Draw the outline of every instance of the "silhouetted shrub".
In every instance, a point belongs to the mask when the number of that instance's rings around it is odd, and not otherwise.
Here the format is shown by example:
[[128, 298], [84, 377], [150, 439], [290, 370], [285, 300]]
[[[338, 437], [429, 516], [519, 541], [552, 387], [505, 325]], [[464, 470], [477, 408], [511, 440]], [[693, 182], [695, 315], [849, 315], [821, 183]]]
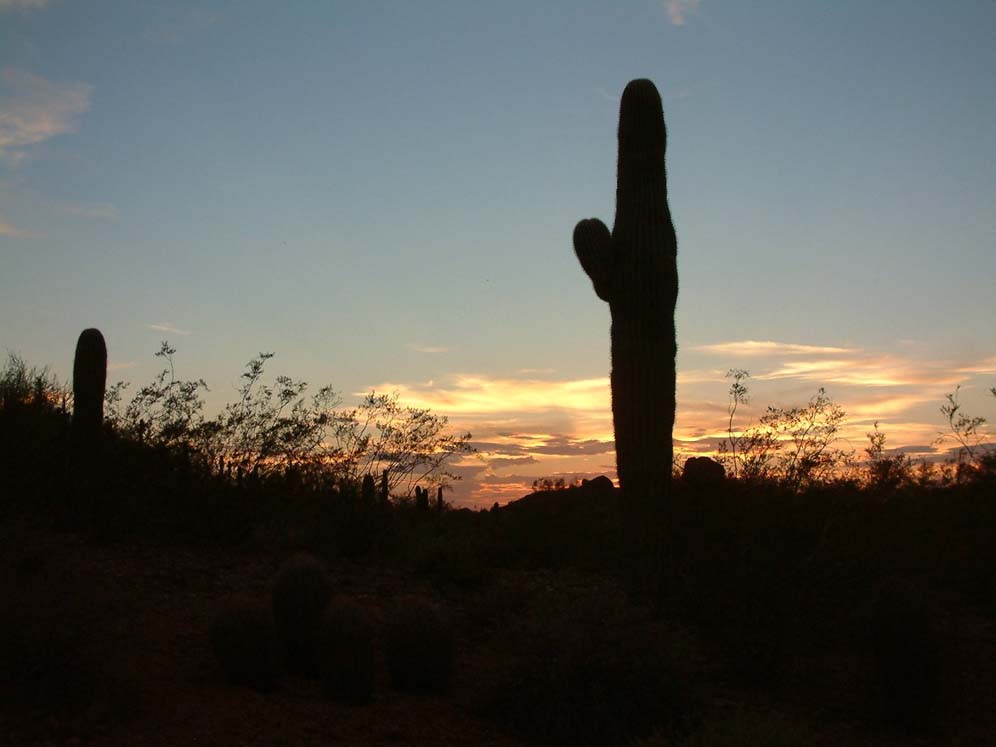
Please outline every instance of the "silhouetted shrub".
[[374, 634], [372, 621], [366, 610], [356, 602], [344, 597], [336, 597], [327, 605], [322, 619], [319, 640], [320, 673], [330, 697], [344, 702], [357, 704], [369, 702], [373, 698], [375, 679]]
[[875, 605], [871, 628], [871, 637], [885, 718], [894, 725], [908, 730], [920, 730], [926, 727], [937, 698], [939, 686], [939, 668], [936, 631], [932, 612], [928, 604], [917, 588], [905, 580], [889, 579], [882, 584]]
[[224, 600], [211, 626], [210, 637], [212, 648], [228, 679], [233, 684], [246, 686], [264, 692], [274, 689], [278, 678], [278, 651], [276, 633], [271, 608], [265, 602], [240, 596], [232, 596]]
[[287, 669], [293, 674], [318, 675], [318, 632], [322, 614], [331, 594], [331, 588], [324, 564], [314, 556], [301, 552], [285, 563], [280, 570], [274, 583], [272, 600], [274, 618]]
[[385, 630], [385, 643], [387, 663], [392, 683], [398, 689], [417, 693], [444, 692], [448, 689], [452, 673], [454, 654], [454, 638], [452, 628], [449, 621], [437, 606], [421, 598], [409, 597], [399, 602]]

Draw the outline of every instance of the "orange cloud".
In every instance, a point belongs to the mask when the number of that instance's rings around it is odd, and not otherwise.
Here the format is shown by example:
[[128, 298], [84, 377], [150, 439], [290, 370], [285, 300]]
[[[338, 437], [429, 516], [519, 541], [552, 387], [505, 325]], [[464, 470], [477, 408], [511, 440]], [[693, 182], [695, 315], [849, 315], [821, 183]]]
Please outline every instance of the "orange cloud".
[[[4, 236], [15, 239], [35, 239], [44, 238], [43, 234], [26, 229], [20, 228], [6, 222], [0, 217], [0, 236]], [[1, 156], [3, 151], [0, 151]]]
[[580, 411], [605, 410], [610, 407], [609, 377], [575, 380], [503, 379], [480, 374], [454, 374], [440, 384], [432, 383], [410, 385], [385, 383], [373, 389], [380, 391], [397, 391], [405, 402], [413, 406], [428, 408], [451, 415], [507, 413], [519, 411], [574, 410]]

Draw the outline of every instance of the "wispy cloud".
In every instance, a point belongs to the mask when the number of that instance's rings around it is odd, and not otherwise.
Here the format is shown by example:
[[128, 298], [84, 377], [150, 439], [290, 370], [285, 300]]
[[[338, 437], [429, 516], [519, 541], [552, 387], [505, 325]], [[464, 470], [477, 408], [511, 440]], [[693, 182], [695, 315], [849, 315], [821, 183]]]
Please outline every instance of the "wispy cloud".
[[525, 456], [521, 457], [493, 457], [486, 460], [488, 467], [495, 469], [499, 469], [528, 464], [535, 464], [538, 460], [532, 456]]
[[75, 117], [89, 109], [92, 87], [84, 83], [63, 83], [50, 81], [40, 76], [13, 68], [0, 69], [0, 157], [9, 162], [14, 162], [24, 157], [23, 148], [40, 143], [53, 137], [73, 131]]
[[0, 0], [0, 11], [11, 10], [22, 10], [39, 9], [44, 7], [48, 4], [48, 0]]
[[771, 341], [743, 340], [693, 346], [695, 350], [709, 353], [729, 356], [746, 357], [786, 355], [808, 355], [839, 354], [858, 352], [857, 348], [822, 346]]
[[159, 322], [155, 323], [146, 324], [145, 327], [151, 330], [184, 336], [190, 335], [191, 331], [180, 329], [170, 322]]
[[449, 351], [449, 347], [424, 345], [414, 343], [410, 343], [405, 346], [411, 350], [422, 353], [431, 354], [444, 353]]
[[755, 378], [762, 380], [790, 379], [828, 384], [837, 384], [867, 387], [892, 387], [908, 385], [929, 386], [951, 386], [964, 379], [964, 375], [952, 367], [936, 362], [913, 360], [901, 356], [865, 354], [839, 358], [787, 361], [767, 372], [757, 374]]
[[958, 372], [966, 374], [992, 374], [996, 373], [996, 354], [975, 363], [957, 368]]
[[598, 95], [607, 101], [615, 105], [618, 105], [620, 100], [618, 96], [612, 94], [603, 87], [599, 87], [595, 89], [595, 90]]
[[17, 227], [5, 221], [0, 216], [0, 236], [3, 236], [14, 239], [37, 239], [44, 238], [44, 234], [29, 230]]
[[669, 19], [670, 23], [675, 26], [683, 26], [686, 22], [687, 18], [697, 12], [700, 5], [700, 0], [664, 0], [664, 7]]

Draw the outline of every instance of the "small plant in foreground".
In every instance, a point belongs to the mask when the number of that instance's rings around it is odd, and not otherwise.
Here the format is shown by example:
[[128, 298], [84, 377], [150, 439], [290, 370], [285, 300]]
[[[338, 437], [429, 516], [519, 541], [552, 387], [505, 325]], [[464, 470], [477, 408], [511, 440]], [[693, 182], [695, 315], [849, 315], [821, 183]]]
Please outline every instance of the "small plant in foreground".
[[282, 566], [274, 583], [272, 599], [273, 614], [286, 665], [289, 672], [302, 675], [318, 675], [318, 631], [323, 612], [331, 595], [331, 588], [324, 564], [312, 555], [302, 553], [293, 557]]
[[278, 677], [278, 655], [276, 633], [271, 609], [265, 602], [241, 596], [231, 596], [224, 600], [213, 621], [210, 632], [210, 639], [213, 651], [231, 684], [247, 686], [263, 692], [272, 690], [276, 685]]
[[375, 681], [374, 635], [372, 622], [368, 613], [359, 603], [344, 597], [337, 597], [330, 602], [323, 615], [319, 636], [319, 667], [322, 680], [330, 697], [343, 702], [358, 704], [369, 702], [373, 697]]
[[385, 631], [387, 663], [392, 683], [399, 690], [422, 693], [445, 692], [449, 686], [453, 668], [454, 644], [452, 627], [439, 608], [426, 600], [414, 596], [400, 601]]
[[938, 694], [939, 682], [939, 667], [936, 634], [933, 617], [929, 605], [915, 586], [905, 580], [891, 579], [883, 583], [875, 603], [871, 631], [871, 636], [885, 717], [894, 726], [914, 731], [925, 729]]

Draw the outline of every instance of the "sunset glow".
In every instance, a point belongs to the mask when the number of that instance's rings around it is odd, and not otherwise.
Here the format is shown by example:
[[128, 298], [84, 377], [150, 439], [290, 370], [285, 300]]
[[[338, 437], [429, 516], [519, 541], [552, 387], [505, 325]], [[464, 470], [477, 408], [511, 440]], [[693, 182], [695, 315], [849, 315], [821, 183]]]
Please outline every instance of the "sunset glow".
[[951, 444], [937, 441], [948, 424], [938, 409], [958, 386], [963, 412], [996, 420], [992, 236], [996, 235], [995, 56], [992, 51], [993, 7], [913, 3], [901, 13], [871, 12], [863, 2], [832, 3], [787, 13], [779, 4], [695, 2], [410, 5], [321, 4], [305, 9], [260, 2], [128, 5], [33, 1], [0, 3], [0, 347], [69, 379], [74, 341], [83, 327], [99, 326], [108, 341], [110, 381], [128, 380], [132, 395], [161, 370], [153, 355], [164, 338], [176, 348], [176, 376], [207, 381], [206, 412], [216, 413], [235, 396], [244, 364], [260, 352], [274, 352], [266, 373], [333, 387], [349, 407], [371, 391], [399, 393], [402, 403], [446, 415], [454, 432], [471, 432], [478, 454], [459, 463], [453, 502], [489, 506], [526, 493], [536, 477], [614, 475], [609, 309], [595, 294], [572, 249], [572, 227], [584, 216], [613, 222], [619, 94], [629, 79], [650, 77], [662, 95], [667, 131], [668, 197], [678, 239], [676, 453], [713, 454], [729, 429], [728, 370], [745, 368], [751, 397], [736, 413], [734, 430], [756, 423], [768, 407], [801, 406], [821, 388], [847, 412], [842, 444], [860, 455], [875, 421], [888, 436], [888, 447], [941, 459]]

